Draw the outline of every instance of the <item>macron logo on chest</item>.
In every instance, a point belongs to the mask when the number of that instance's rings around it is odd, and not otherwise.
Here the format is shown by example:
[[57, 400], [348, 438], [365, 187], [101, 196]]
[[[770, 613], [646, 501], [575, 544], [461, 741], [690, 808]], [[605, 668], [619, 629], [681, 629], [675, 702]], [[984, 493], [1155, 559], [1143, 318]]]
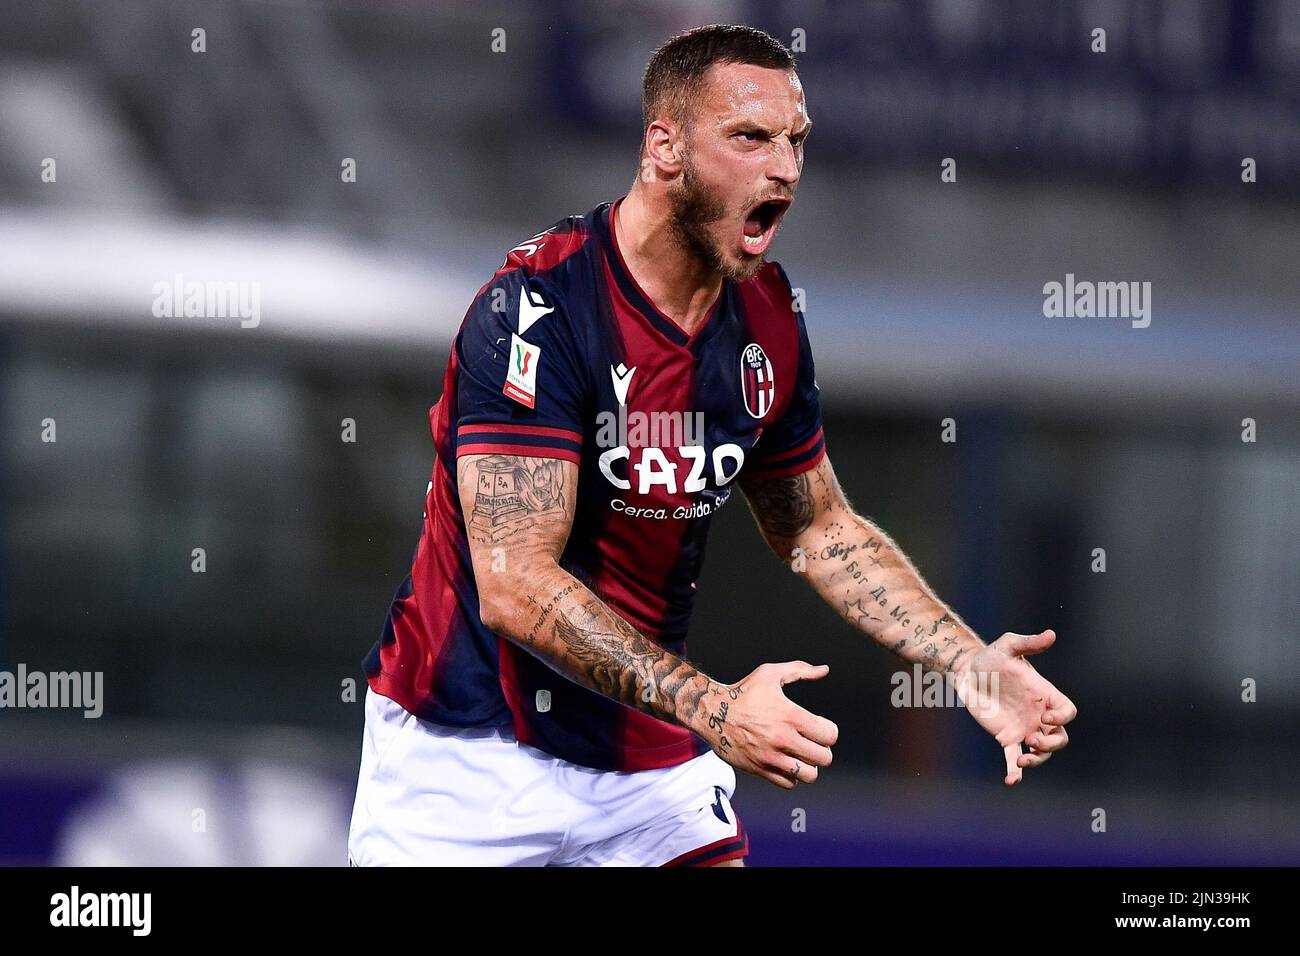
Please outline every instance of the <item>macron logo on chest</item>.
[[617, 367], [611, 365], [610, 369], [612, 382], [618, 400], [621, 405], [626, 405], [628, 389], [633, 375], [638, 367], [628, 368], [621, 362]]

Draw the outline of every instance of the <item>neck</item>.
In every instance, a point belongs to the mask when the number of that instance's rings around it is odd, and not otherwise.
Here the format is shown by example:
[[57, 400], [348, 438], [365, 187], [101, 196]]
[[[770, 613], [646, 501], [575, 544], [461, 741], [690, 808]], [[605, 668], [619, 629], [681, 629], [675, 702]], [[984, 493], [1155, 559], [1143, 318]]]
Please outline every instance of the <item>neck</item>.
[[638, 181], [618, 206], [612, 225], [619, 250], [630, 273], [655, 306], [689, 335], [693, 335], [706, 319], [721, 290], [722, 276], [681, 246], [673, 236], [667, 204], [650, 202]]

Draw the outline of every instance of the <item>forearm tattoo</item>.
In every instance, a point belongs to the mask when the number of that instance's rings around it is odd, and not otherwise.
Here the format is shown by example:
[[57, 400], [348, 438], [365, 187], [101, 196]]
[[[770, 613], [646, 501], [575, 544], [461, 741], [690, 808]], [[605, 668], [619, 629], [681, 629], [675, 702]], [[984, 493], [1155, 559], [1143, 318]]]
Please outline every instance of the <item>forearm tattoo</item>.
[[948, 671], [965, 655], [983, 645], [971, 630], [933, 594], [926, 582], [887, 535], [853, 515], [854, 519], [830, 523], [820, 548], [811, 549], [805, 554], [810, 584], [840, 611], [841, 616], [904, 660], [921, 663], [926, 670]]
[[853, 511], [829, 467], [820, 467], [783, 479], [744, 481], [743, 488], [766, 539], [779, 555], [804, 574], [811, 585], [844, 619], [908, 662], [920, 662], [926, 669], [947, 670], [983, 644], [933, 593], [913, 565], [885, 533]]
[[551, 633], [562, 656], [570, 662], [568, 673], [598, 692], [636, 710], [691, 726], [702, 715], [703, 701], [713, 682], [693, 666], [643, 635], [594, 596], [585, 599], [580, 596], [553, 615]]
[[[511, 572], [496, 585], [497, 593], [507, 595], [506, 635], [557, 671], [599, 693], [643, 713], [682, 724], [713, 740], [722, 752], [732, 746], [724, 731], [728, 701], [738, 698], [740, 690], [716, 682], [685, 660], [642, 634], [600, 599], [600, 594], [558, 563], [570, 522], [564, 463], [555, 460], [499, 455], [461, 458], [457, 473], [464, 498], [473, 487], [473, 502], [466, 525], [471, 544], [478, 548], [476, 568], [491, 573], [493, 558], [483, 552], [484, 547], [502, 555], [509, 549]], [[478, 581], [481, 590], [488, 586], [486, 579]]]

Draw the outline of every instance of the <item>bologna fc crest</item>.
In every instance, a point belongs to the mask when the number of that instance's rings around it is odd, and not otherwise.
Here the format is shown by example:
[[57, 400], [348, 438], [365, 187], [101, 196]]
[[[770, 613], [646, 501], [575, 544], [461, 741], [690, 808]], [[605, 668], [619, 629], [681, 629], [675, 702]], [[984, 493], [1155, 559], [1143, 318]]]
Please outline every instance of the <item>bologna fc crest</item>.
[[741, 356], [741, 377], [742, 393], [747, 411], [754, 419], [762, 419], [771, 408], [775, 397], [772, 366], [762, 348], [756, 343], [751, 343], [743, 349]]

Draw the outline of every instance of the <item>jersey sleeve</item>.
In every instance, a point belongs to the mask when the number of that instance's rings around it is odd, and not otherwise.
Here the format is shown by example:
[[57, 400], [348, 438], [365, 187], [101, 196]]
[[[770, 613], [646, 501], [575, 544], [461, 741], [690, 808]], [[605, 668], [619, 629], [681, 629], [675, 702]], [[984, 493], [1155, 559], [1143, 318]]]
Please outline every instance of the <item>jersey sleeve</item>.
[[477, 454], [523, 455], [580, 462], [588, 378], [565, 304], [550, 286], [518, 268], [500, 275], [479, 293], [469, 310], [456, 338], [457, 380], [456, 405], [456, 457]]
[[815, 367], [802, 312], [795, 310], [797, 324], [799, 355], [796, 380], [792, 395], [780, 419], [765, 429], [747, 457], [743, 472], [746, 477], [769, 479], [789, 477], [814, 468], [826, 456], [819, 388], [816, 382]]

